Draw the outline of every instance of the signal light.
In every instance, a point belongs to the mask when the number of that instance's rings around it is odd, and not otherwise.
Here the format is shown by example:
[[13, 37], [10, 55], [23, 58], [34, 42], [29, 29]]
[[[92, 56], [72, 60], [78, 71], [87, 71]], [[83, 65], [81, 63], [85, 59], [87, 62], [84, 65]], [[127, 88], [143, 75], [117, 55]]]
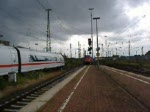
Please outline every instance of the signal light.
[[100, 47], [96, 48], [96, 51], [99, 51], [100, 49]]
[[91, 46], [91, 42], [92, 44], [91, 38], [88, 38], [88, 45]]
[[91, 51], [92, 49], [92, 47], [88, 47], [88, 51]]
[[91, 54], [91, 52], [88, 53]]

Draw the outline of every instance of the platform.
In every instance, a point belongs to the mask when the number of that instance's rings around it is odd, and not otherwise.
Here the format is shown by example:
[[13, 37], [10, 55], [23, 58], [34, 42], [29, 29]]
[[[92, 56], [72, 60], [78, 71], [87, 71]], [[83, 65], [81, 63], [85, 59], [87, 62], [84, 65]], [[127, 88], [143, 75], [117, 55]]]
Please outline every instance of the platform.
[[105, 74], [99, 69], [95, 66], [93, 65], [89, 65], [91, 66], [88, 66], [81, 72], [69, 83], [58, 93], [45, 105], [38, 111], [41, 112], [149, 112], [144, 107], [133, 98], [117, 85], [112, 80], [109, 76]]

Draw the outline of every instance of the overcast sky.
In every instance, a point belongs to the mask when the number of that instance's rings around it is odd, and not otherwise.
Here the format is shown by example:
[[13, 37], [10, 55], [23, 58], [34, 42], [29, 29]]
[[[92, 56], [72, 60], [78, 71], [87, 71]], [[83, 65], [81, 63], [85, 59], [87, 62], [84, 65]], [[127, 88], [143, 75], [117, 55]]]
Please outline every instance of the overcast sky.
[[[106, 51], [112, 51], [109, 55], [116, 54], [116, 47], [117, 49], [117, 54], [124, 55], [128, 55], [128, 51], [129, 41], [131, 42], [131, 55], [141, 54], [141, 48], [144, 47], [144, 53], [146, 53], [150, 48], [150, 0], [0, 0], [0, 33], [4, 37], [0, 37], [0, 41], [1, 40], [11, 41], [11, 45], [29, 47], [33, 49], [42, 50], [46, 47], [46, 41], [47, 19], [47, 13], [45, 9], [53, 9], [50, 13], [50, 26], [52, 47], [52, 51], [59, 52], [61, 51], [69, 56], [70, 42], [72, 45], [72, 53], [75, 58], [75, 51], [77, 54], [78, 41], [81, 43], [81, 48], [87, 50], [88, 46], [88, 40], [91, 36], [90, 11], [87, 9], [94, 8], [93, 13], [93, 17], [100, 17], [100, 20], [98, 20], [99, 45], [101, 48], [101, 55], [106, 56]], [[94, 47], [94, 54], [95, 56], [96, 42], [96, 37], [95, 32], [96, 28], [95, 21], [93, 21]], [[36, 42], [39, 45], [35, 45]], [[102, 49], [102, 45], [103, 43], [103, 51]]]

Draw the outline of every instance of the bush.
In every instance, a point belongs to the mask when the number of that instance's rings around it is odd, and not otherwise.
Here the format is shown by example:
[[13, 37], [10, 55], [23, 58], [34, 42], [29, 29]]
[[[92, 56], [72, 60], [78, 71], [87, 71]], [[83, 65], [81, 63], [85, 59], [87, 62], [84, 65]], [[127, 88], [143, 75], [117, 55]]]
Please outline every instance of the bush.
[[0, 90], [2, 90], [8, 85], [8, 81], [6, 81], [4, 77], [0, 77]]

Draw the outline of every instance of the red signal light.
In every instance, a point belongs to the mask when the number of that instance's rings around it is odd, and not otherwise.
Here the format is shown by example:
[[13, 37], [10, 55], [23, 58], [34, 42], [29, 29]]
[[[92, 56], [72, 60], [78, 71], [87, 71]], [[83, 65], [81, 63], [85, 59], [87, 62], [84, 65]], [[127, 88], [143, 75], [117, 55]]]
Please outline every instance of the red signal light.
[[91, 42], [92, 44], [91, 38], [88, 38], [88, 45], [91, 46]]

